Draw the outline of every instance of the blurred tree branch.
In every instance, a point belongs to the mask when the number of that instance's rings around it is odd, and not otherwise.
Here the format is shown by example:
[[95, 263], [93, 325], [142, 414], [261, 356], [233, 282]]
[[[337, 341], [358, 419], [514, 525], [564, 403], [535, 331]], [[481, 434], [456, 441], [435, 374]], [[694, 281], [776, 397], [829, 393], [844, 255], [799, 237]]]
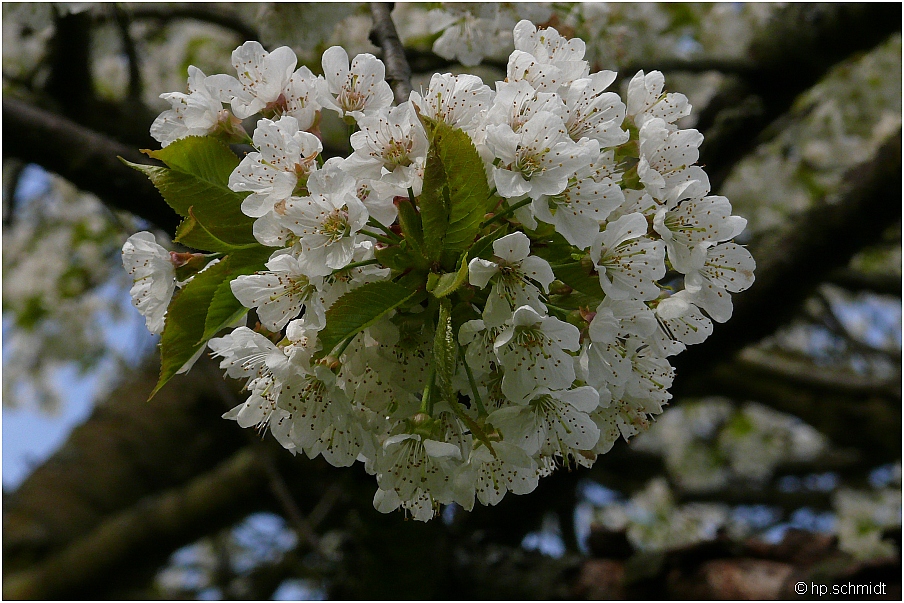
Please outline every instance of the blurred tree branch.
[[892, 400], [896, 397], [900, 400], [900, 375], [895, 376], [882, 380], [872, 376], [859, 374], [833, 367], [816, 367], [812, 361], [790, 357], [777, 350], [766, 351], [755, 348], [747, 348], [737, 356], [737, 366], [743, 370], [752, 370], [773, 375], [777, 378], [803, 386], [837, 391], [844, 394], [885, 396]]
[[650, 599], [749, 600], [792, 599], [800, 596], [792, 590], [796, 583], [833, 585], [886, 582], [885, 594], [874, 598], [893, 600], [900, 599], [900, 586], [896, 576], [900, 574], [900, 559], [886, 558], [865, 562], [856, 560], [838, 549], [837, 542], [832, 536], [792, 529], [787, 531], [782, 541], [774, 544], [753, 540], [736, 544], [726, 537], [690, 545], [664, 552], [640, 552], [626, 559], [614, 557], [607, 550], [594, 546], [595, 542], [607, 543], [610, 539], [597, 528], [590, 539], [593, 558], [583, 563], [571, 596], [583, 599]]
[[[39, 468], [12, 494], [4, 499], [3, 534], [4, 572], [22, 569], [89, 532], [106, 517], [138, 503], [142, 497], [182, 484], [209, 470], [244, 444], [244, 437], [233, 425], [219, 418], [224, 405], [209, 377], [184, 379], [179, 388], [165, 389], [148, 402], [147, 397], [156, 381], [156, 368], [149, 366], [133, 375], [111, 394], [106, 403], [97, 406], [87, 421], [73, 431], [65, 445]], [[210, 360], [203, 358], [198, 361], [198, 369]]]
[[143, 85], [138, 54], [136, 47], [135, 41], [130, 32], [130, 25], [131, 21], [127, 13], [122, 6], [118, 4], [114, 4], [112, 8], [114, 12], [115, 20], [120, 33], [121, 43], [125, 54], [128, 60], [128, 69], [129, 75], [127, 99], [131, 102], [140, 102]]
[[212, 24], [232, 31], [244, 41], [261, 40], [260, 34], [256, 29], [240, 18], [228, 11], [223, 11], [222, 6], [199, 2], [186, 5], [160, 5], [150, 4], [130, 5], [129, 14], [133, 20], [153, 20], [163, 25], [180, 20], [194, 20]]
[[[900, 364], [901, 356], [901, 348], [893, 349], [876, 347], [862, 340], [850, 331], [846, 325], [840, 320], [828, 299], [825, 295], [824, 288], [820, 288], [811, 299], [812, 303], [804, 304], [804, 314], [814, 323], [822, 326], [842, 341], [848, 353], [867, 358], [883, 358], [895, 364]], [[896, 373], [894, 380], [900, 383], [900, 374]], [[882, 386], [882, 383], [873, 383], [874, 386]]]
[[135, 506], [106, 518], [93, 530], [40, 563], [14, 574], [5, 574], [3, 582], [3, 598], [23, 599], [92, 598], [116, 585], [117, 579], [110, 576], [121, 576], [124, 568], [137, 565], [145, 567], [162, 564], [171, 552], [186, 542], [202, 537], [225, 523], [237, 521], [246, 515], [248, 506], [260, 505], [260, 492], [266, 489], [264, 469], [257, 464], [257, 457], [251, 449], [243, 449], [210, 472], [202, 475], [180, 488], [173, 489], [142, 500]]
[[70, 181], [79, 188], [94, 193], [112, 208], [128, 211], [149, 221], [172, 234], [178, 223], [178, 217], [162, 200], [159, 193], [145, 176], [123, 164], [118, 156], [137, 163], [155, 163], [135, 149], [59, 115], [13, 98], [3, 98], [3, 128], [4, 156], [17, 158], [25, 162], [38, 164]]
[[902, 296], [902, 282], [901, 275], [878, 273], [867, 273], [849, 268], [839, 268], [826, 276], [826, 282], [837, 285], [845, 289], [856, 292], [862, 291], [891, 296]]
[[756, 400], [777, 410], [797, 416], [828, 437], [835, 445], [856, 447], [865, 455], [873, 466], [894, 461], [900, 458], [901, 432], [898, 428], [901, 422], [900, 380], [894, 393], [895, 384], [879, 385], [862, 389], [852, 382], [841, 383], [841, 378], [826, 379], [810, 368], [806, 371], [785, 366], [776, 371], [774, 360], [769, 366], [739, 360], [720, 364], [709, 372], [695, 375], [686, 383], [681, 395], [723, 395], [742, 400]]
[[789, 4], [777, 12], [755, 37], [751, 45], [750, 60], [756, 68], [744, 71], [742, 77], [730, 79], [699, 114], [696, 127], [707, 136], [700, 150], [700, 164], [705, 166], [714, 191], [718, 191], [736, 163], [763, 141], [761, 135], [771, 123], [787, 112], [796, 98], [819, 81], [835, 64], [857, 53], [871, 49], [901, 29], [901, 8], [900, 4], [864, 3], [808, 4]]

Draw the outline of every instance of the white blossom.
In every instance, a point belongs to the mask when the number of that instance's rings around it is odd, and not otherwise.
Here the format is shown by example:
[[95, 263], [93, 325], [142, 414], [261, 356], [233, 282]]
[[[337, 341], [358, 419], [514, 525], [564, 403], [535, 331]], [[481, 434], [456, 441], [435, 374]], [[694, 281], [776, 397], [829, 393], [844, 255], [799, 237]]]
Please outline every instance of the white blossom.
[[529, 195], [534, 199], [544, 195], [557, 195], [564, 190], [570, 177], [580, 168], [590, 164], [598, 153], [598, 142], [589, 140], [575, 143], [568, 135], [561, 117], [549, 112], [543, 111], [537, 113], [526, 122], [517, 134], [506, 123], [487, 127], [487, 144], [501, 161], [499, 167], [493, 167], [493, 177], [500, 196], [511, 198]]
[[383, 444], [383, 452], [376, 464], [378, 484], [381, 490], [394, 490], [402, 500], [410, 499], [417, 489], [427, 492], [440, 501], [451, 502], [453, 497], [448, 477], [462, 458], [461, 450], [453, 444], [426, 438], [419, 435], [406, 433], [388, 437]]
[[508, 73], [509, 79], [513, 81], [523, 79], [528, 81], [539, 90], [554, 92], [559, 86], [568, 84], [577, 79], [588, 76], [590, 65], [583, 59], [586, 45], [579, 38], [567, 39], [560, 35], [554, 28], [538, 29], [527, 20], [522, 20], [514, 28], [515, 51], [510, 58]]
[[600, 224], [608, 217], [610, 213], [624, 203], [625, 197], [620, 187], [609, 177], [596, 180], [594, 166], [592, 164], [578, 170], [568, 181], [566, 188], [560, 193], [535, 199], [530, 206], [534, 217], [541, 221], [553, 224], [558, 232], [571, 244], [580, 249], [588, 249], [600, 233]]
[[347, 52], [339, 46], [333, 46], [325, 51], [322, 58], [324, 77], [320, 82], [319, 102], [326, 108], [336, 111], [343, 117], [347, 115], [358, 121], [380, 109], [389, 107], [393, 99], [392, 91], [385, 79], [385, 67], [382, 61], [368, 53], [360, 54], [354, 58], [350, 65]]
[[244, 119], [273, 105], [285, 102], [285, 91], [291, 81], [297, 61], [295, 54], [288, 46], [282, 46], [269, 54], [258, 41], [248, 41], [232, 52], [232, 63], [238, 73], [238, 79], [227, 75], [211, 76], [210, 85], [218, 89], [221, 100], [230, 102], [233, 111], [238, 118]]
[[662, 202], [676, 201], [678, 193], [687, 196], [691, 193], [686, 190], [690, 182], [700, 178], [696, 176], [701, 169], [689, 167], [699, 158], [699, 147], [704, 137], [696, 130], [670, 130], [662, 119], [654, 118], [644, 123], [639, 132], [640, 157], [637, 167], [637, 173], [647, 192]]
[[341, 191], [331, 194], [315, 194], [305, 197], [291, 199], [286, 203], [284, 213], [284, 223], [298, 238], [301, 251], [299, 258], [299, 265], [304, 272], [312, 276], [326, 276], [333, 270], [342, 268], [351, 262], [354, 253], [356, 240], [355, 236], [367, 222], [368, 213], [362, 202], [349, 190]]
[[642, 128], [647, 120], [656, 118], [661, 119], [668, 125], [670, 129], [675, 129], [674, 123], [680, 118], [689, 115], [691, 111], [691, 106], [684, 95], [679, 93], [663, 94], [664, 77], [660, 71], [654, 71], [646, 74], [641, 70], [634, 76], [629, 84], [627, 94], [627, 114], [634, 122], [638, 128]]
[[473, 501], [474, 493], [483, 505], [497, 505], [508, 491], [517, 495], [528, 494], [536, 488], [539, 482], [539, 469], [535, 460], [516, 445], [503, 441], [494, 442], [492, 453], [485, 445], [473, 448], [468, 463], [456, 477], [456, 484], [467, 492], [464, 497]]
[[676, 270], [685, 273], [692, 269], [692, 256], [694, 249], [703, 243], [713, 243], [729, 239], [740, 233], [746, 225], [746, 219], [731, 215], [731, 206], [727, 198], [720, 196], [711, 196], [700, 199], [684, 199], [673, 208], [659, 207], [653, 221], [653, 228], [662, 238], [668, 251], [669, 260]]
[[413, 111], [410, 104], [406, 102], [389, 110], [382, 110], [369, 117], [362, 118], [359, 122], [360, 131], [353, 134], [350, 139], [354, 152], [342, 165], [342, 169], [355, 177], [377, 179], [394, 185], [402, 191], [413, 188], [416, 195], [420, 193], [423, 176], [423, 166], [426, 158], [428, 145], [425, 131]]
[[258, 218], [273, 210], [276, 204], [287, 199], [295, 193], [298, 187], [304, 187], [310, 174], [317, 169], [316, 159], [322, 150], [322, 144], [316, 136], [300, 130], [296, 118], [285, 116], [274, 122], [268, 119], [261, 119], [253, 135], [254, 144], [258, 151], [249, 153], [229, 176], [229, 189], [239, 192], [252, 192], [242, 201], [242, 210], [247, 216]]
[[502, 37], [497, 24], [498, 6], [490, 3], [464, 3], [460, 4], [449, 4], [440, 9], [430, 10], [431, 32], [444, 32], [434, 43], [433, 50], [437, 55], [450, 60], [456, 59], [466, 66], [477, 66], [484, 57], [495, 54], [501, 46]]
[[236, 126], [232, 122], [232, 117], [228, 110], [224, 109], [216, 89], [208, 84], [208, 79], [202, 71], [193, 65], [188, 67], [188, 94], [176, 92], [160, 94], [160, 97], [170, 103], [172, 108], [160, 114], [151, 125], [150, 132], [151, 136], [165, 147], [176, 140], [189, 136], [205, 136], [221, 126], [225, 128]]
[[531, 117], [540, 112], [548, 112], [559, 116], [564, 120], [566, 116], [566, 109], [559, 95], [553, 93], [539, 92], [526, 81], [521, 80], [509, 82], [496, 82], [496, 92], [486, 113], [484, 121], [488, 125], [506, 124], [516, 133], [520, 131], [522, 127]]
[[665, 245], [661, 242], [646, 237], [648, 226], [646, 219], [640, 214], [629, 214], [609, 223], [604, 231], [598, 235], [591, 248], [591, 257], [598, 272], [601, 286], [604, 292], [615, 299], [636, 299], [649, 300], [659, 296], [660, 290], [655, 281], [665, 275]]
[[321, 282], [322, 278], [305, 273], [302, 261], [290, 254], [281, 254], [268, 261], [266, 265], [268, 271], [246, 276], [240, 276], [231, 282], [231, 289], [236, 298], [246, 307], [256, 309], [262, 324], [272, 331], [279, 331], [291, 320], [297, 317], [304, 307], [310, 325], [321, 328], [325, 319], [325, 312], [317, 294], [317, 288]]
[[625, 117], [625, 106], [617, 93], [604, 91], [615, 81], [616, 73], [609, 71], [601, 71], [588, 77], [576, 80], [568, 86], [562, 96], [567, 112], [566, 126], [571, 137], [576, 141], [586, 136], [597, 140], [601, 147], [617, 146], [628, 141], [630, 134], [620, 128]]
[[[237, 75], [207, 75], [190, 66], [188, 92], [162, 95], [173, 107], [159, 116], [151, 132], [164, 146], [183, 136], [211, 134], [238, 141], [241, 119], [261, 114], [252, 137], [253, 146], [229, 177], [228, 188], [245, 196], [241, 205], [256, 240], [272, 252], [263, 270], [228, 280], [233, 296], [261, 320], [254, 330], [242, 326], [207, 343], [228, 376], [244, 380], [248, 398], [223, 416], [270, 434], [286, 449], [344, 467], [360, 460], [379, 485], [373, 503], [379, 513], [400, 509], [422, 522], [433, 518], [444, 503], [497, 505], [507, 493], [526, 494], [561, 466], [589, 466], [620, 437], [627, 439], [647, 430], [669, 400], [674, 372], [667, 358], [705, 340], [732, 312], [731, 296], [752, 286], [755, 263], [747, 249], [731, 241], [747, 225], [724, 197], [711, 195], [709, 178], [698, 162], [702, 134], [676, 125], [692, 109], [683, 94], [666, 93], [661, 72], [639, 73], [630, 81], [625, 100], [613, 89], [614, 71], [591, 72], [584, 42], [519, 19], [528, 11], [550, 18], [549, 8], [462, 4], [434, 10], [416, 35], [442, 31], [433, 48], [440, 55], [472, 65], [514, 43], [504, 78], [491, 89], [476, 75], [433, 74], [429, 84], [395, 107], [382, 60], [333, 46], [322, 55], [323, 78], [314, 75], [286, 46], [269, 53], [257, 42], [246, 42], [232, 53]], [[153, 332], [160, 332], [180, 274], [207, 260], [204, 255], [167, 253], [149, 233], [138, 233], [123, 246], [123, 264], [133, 278], [132, 298]], [[490, 185], [486, 199], [466, 199], [473, 191], [449, 176], [449, 195], [422, 195], [429, 151], [428, 118], [464, 132], [474, 144], [468, 184]], [[321, 109], [333, 110], [356, 131], [349, 135], [351, 154], [321, 161]], [[448, 226], [473, 235], [474, 246], [435, 249], [439, 211], [427, 212], [425, 204], [448, 211]], [[441, 315], [451, 308], [455, 330], [452, 349], [443, 349]], [[239, 250], [207, 263], [242, 261]], [[358, 326], [338, 342], [332, 338], [354, 322]], [[615, 8], [596, 9], [604, 20]]]
[[145, 231], [133, 234], [122, 247], [122, 258], [123, 266], [134, 282], [130, 292], [133, 304], [146, 319], [147, 329], [154, 334], [160, 334], [163, 330], [166, 311], [176, 287], [175, 267], [171, 259], [170, 253], [158, 244], [153, 234]]
[[477, 76], [466, 74], [457, 75], [445, 74], [434, 74], [431, 79], [428, 90], [422, 95], [412, 90], [410, 103], [417, 107], [421, 115], [436, 119], [463, 130], [469, 130], [476, 126], [482, 113], [490, 102], [492, 95], [490, 88]]
[[580, 331], [574, 326], [552, 317], [544, 317], [529, 306], [522, 306], [515, 311], [511, 323], [499, 334], [494, 343], [494, 348], [500, 363], [505, 370], [502, 382], [502, 390], [509, 399], [522, 404], [534, 389], [540, 387], [551, 389], [561, 389], [569, 387], [575, 379], [574, 361], [567, 351], [578, 351]]
[[539, 283], [544, 293], [548, 293], [549, 285], [555, 277], [549, 263], [541, 258], [530, 255], [530, 241], [523, 233], [517, 232], [497, 239], [493, 244], [494, 254], [498, 262], [492, 262], [475, 257], [469, 264], [469, 283], [483, 289], [492, 278], [494, 282], [482, 317], [486, 325], [492, 327], [500, 326], [511, 318], [514, 310], [526, 304], [539, 312], [546, 312], [546, 307], [540, 299], [540, 291], [534, 283]]
[[599, 403], [599, 394], [593, 387], [585, 386], [570, 390], [553, 391], [546, 388], [541, 388], [532, 393], [528, 404], [511, 406], [494, 411], [487, 420], [501, 430], [507, 441], [514, 443], [529, 455], [558, 456], [564, 459], [577, 455], [582, 451], [593, 449], [600, 437], [600, 431], [588, 414], [596, 410]]

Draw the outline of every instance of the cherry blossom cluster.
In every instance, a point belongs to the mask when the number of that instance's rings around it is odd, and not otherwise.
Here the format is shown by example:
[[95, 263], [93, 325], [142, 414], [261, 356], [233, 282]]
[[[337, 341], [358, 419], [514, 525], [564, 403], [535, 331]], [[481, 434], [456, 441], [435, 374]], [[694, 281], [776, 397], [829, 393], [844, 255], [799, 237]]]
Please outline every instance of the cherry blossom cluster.
[[[692, 110], [683, 94], [665, 92], [663, 74], [638, 72], [629, 83], [625, 101], [612, 89], [614, 71], [590, 72], [583, 42], [521, 20], [516, 26], [505, 79], [491, 88], [474, 75], [434, 74], [428, 87], [395, 106], [382, 61], [367, 53], [352, 59], [338, 46], [323, 53], [321, 77], [300, 66], [287, 46], [268, 53], [257, 42], [246, 42], [231, 55], [238, 77], [189, 70], [189, 92], [162, 95], [173, 106], [156, 120], [150, 133], [165, 146], [187, 136], [221, 136], [254, 144], [228, 180], [231, 190], [247, 194], [240, 209], [252, 219], [256, 241], [273, 250], [265, 270], [233, 279], [231, 292], [260, 322], [208, 341], [229, 377], [245, 380], [249, 398], [224, 416], [244, 427], [267, 429], [285, 448], [344, 467], [360, 460], [379, 483], [373, 505], [383, 513], [402, 507], [418, 520], [429, 520], [443, 504], [497, 504], [507, 492], [526, 494], [559, 466], [589, 466], [617, 440], [645, 431], [669, 399], [674, 374], [668, 358], [711, 335], [714, 323], [731, 318], [731, 296], [752, 284], [754, 260], [744, 247], [730, 241], [746, 227], [725, 197], [711, 195], [707, 174], [696, 164], [702, 134], [676, 124]], [[439, 297], [427, 276], [415, 293], [330, 350], [320, 341], [332, 309], [346, 294], [369, 283], [409, 281], [421, 268], [390, 262], [385, 251], [415, 247], [403, 222], [423, 202], [432, 124], [440, 121], [466, 134], [484, 169], [467, 177], [487, 180], [492, 207], [472, 242], [493, 240], [461, 266], [463, 278]], [[176, 282], [173, 264], [181, 262], [140, 232], [123, 249], [124, 263], [135, 279], [133, 298], [153, 331], [162, 327]], [[324, 112], [333, 112], [353, 126], [350, 156], [324, 159], [319, 124]], [[454, 331], [449, 347], [452, 381], [440, 378], [438, 335], [450, 307]], [[241, 127], [241, 120], [260, 115], [250, 138]]]

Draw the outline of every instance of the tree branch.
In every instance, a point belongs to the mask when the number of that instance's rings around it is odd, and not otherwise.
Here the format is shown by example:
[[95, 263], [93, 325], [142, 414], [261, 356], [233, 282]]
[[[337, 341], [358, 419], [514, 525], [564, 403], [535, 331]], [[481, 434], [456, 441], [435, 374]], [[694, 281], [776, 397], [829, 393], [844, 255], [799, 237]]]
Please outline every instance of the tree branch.
[[[234, 425], [219, 418], [223, 405], [211, 383], [194, 375], [182, 379], [178, 387], [165, 388], [149, 402], [146, 398], [156, 382], [157, 370], [151, 365], [134, 375], [110, 395], [105, 404], [97, 406], [85, 423], [75, 428], [64, 446], [26, 479], [15, 492], [4, 497], [3, 520], [3, 572], [24, 569], [91, 531], [107, 516], [133, 506], [143, 497], [180, 484], [210, 469], [244, 445], [242, 434]], [[201, 357], [195, 370], [212, 361]]]
[[55, 31], [49, 49], [50, 74], [44, 87], [45, 92], [53, 99], [55, 106], [64, 115], [71, 117], [83, 114], [93, 106], [96, 100], [91, 69], [91, 17], [88, 11], [68, 13], [54, 18]]
[[260, 42], [261, 36], [257, 30], [234, 15], [223, 11], [223, 5], [216, 5], [201, 3], [193, 3], [189, 5], [177, 6], [172, 5], [160, 6], [152, 4], [144, 4], [132, 5], [131, 12], [133, 20], [156, 20], [162, 23], [168, 23], [173, 20], [188, 19], [210, 23], [232, 31], [245, 41], [255, 40]]
[[698, 115], [697, 127], [706, 137], [700, 149], [700, 163], [706, 167], [714, 191], [718, 191], [735, 164], [761, 142], [760, 135], [771, 123], [789, 110], [795, 98], [818, 82], [836, 63], [857, 53], [871, 49], [901, 28], [901, 8], [900, 4], [839, 3], [835, 4], [792, 4], [779, 11], [755, 38], [751, 45], [751, 59], [757, 69], [744, 72], [743, 79], [733, 77]]
[[260, 492], [266, 488], [264, 471], [257, 463], [257, 457], [253, 451], [246, 449], [237, 453], [208, 474], [202, 476], [183, 487], [164, 492], [106, 520], [91, 532], [38, 565], [3, 577], [3, 597], [9, 599], [32, 599], [91, 598], [109, 587], [114, 570], [138, 557], [146, 564], [148, 557], [156, 558], [161, 564], [174, 548], [198, 538], [214, 529], [241, 519], [246, 513], [247, 507], [260, 503]]
[[179, 218], [162, 200], [159, 193], [145, 176], [121, 163], [116, 156], [121, 156], [130, 161], [145, 164], [153, 162], [132, 148], [78, 124], [69, 119], [12, 98], [3, 98], [3, 155], [15, 157], [30, 163], [36, 163], [68, 180], [80, 189], [96, 194], [110, 207], [127, 211], [144, 218], [173, 235]]
[[129, 80], [127, 97], [131, 102], [140, 101], [142, 94], [142, 85], [141, 72], [138, 55], [136, 48], [135, 42], [130, 32], [130, 20], [124, 8], [119, 4], [114, 4], [112, 8], [117, 26], [119, 30], [123, 50], [128, 60]]
[[902, 293], [902, 278], [900, 274], [868, 273], [848, 268], [840, 268], [827, 275], [826, 282], [830, 283], [854, 292], [864, 291], [882, 295], [901, 297]]
[[830, 390], [856, 396], [880, 396], [892, 398], [900, 398], [900, 377], [880, 381], [873, 377], [854, 373], [849, 371], [817, 366], [811, 361], [798, 360], [786, 356], [780, 351], [765, 351], [755, 348], [747, 348], [738, 355], [737, 362], [740, 368], [771, 374], [776, 378], [804, 386]]
[[890, 426], [899, 426], [902, 418], [899, 389], [893, 393], [883, 388], [858, 388], [862, 383], [846, 383], [844, 388], [840, 387], [837, 379], [832, 381], [810, 375], [806, 377], [797, 372], [789, 374], [775, 370], [775, 365], [767, 366], [738, 360], [718, 365], [705, 373], [695, 375], [682, 383], [682, 396], [723, 395], [742, 400], [755, 400], [782, 412], [791, 414], [806, 422], [828, 437], [834, 445], [857, 448], [863, 455], [863, 461], [872, 466], [900, 459], [901, 441], [901, 430]]
[[896, 357], [900, 363], [900, 350], [878, 348], [871, 345], [855, 336], [849, 330], [837, 315], [825, 292], [825, 287], [820, 287], [812, 298], [819, 309], [812, 308], [809, 304], [805, 304], [804, 312], [812, 320], [820, 323], [832, 333], [843, 340], [848, 351], [874, 357], [878, 355], [888, 358]]
[[411, 70], [407, 61], [404, 48], [400, 40], [390, 14], [392, 3], [371, 2], [370, 7], [374, 22], [371, 36], [373, 43], [383, 49], [383, 56], [386, 67], [386, 77], [392, 87], [397, 105], [407, 101], [411, 91]]
[[795, 585], [817, 583], [830, 589], [833, 585], [885, 583], [884, 595], [872, 598], [900, 600], [900, 559], [898, 555], [866, 562], [858, 561], [838, 549], [837, 539], [829, 535], [793, 529], [787, 531], [781, 543], [771, 544], [754, 538], [740, 543], [723, 537], [661, 552], [640, 552], [627, 559], [617, 557], [607, 550], [596, 545], [612, 543], [619, 532], [606, 532], [600, 527], [594, 527], [590, 540], [594, 558], [584, 561], [579, 575], [573, 582], [571, 597], [596, 600], [636, 599], [659, 600], [753, 600], [794, 599], [802, 596], [794, 591]]
[[667, 73], [672, 72], [695, 73], [718, 72], [728, 75], [736, 76], [743, 79], [756, 72], [757, 68], [756, 64], [744, 59], [729, 59], [718, 57], [699, 56], [694, 58], [666, 57], [651, 62], [627, 64], [619, 69], [616, 82], [633, 77], [639, 70], [643, 70], [647, 73], [652, 70], [656, 70]]
[[8, 166], [4, 164], [4, 167], [9, 169], [4, 180], [2, 192], [3, 196], [2, 203], [2, 226], [6, 227], [10, 226], [15, 222], [16, 204], [15, 196], [18, 186], [21, 177], [27, 164], [13, 158]]

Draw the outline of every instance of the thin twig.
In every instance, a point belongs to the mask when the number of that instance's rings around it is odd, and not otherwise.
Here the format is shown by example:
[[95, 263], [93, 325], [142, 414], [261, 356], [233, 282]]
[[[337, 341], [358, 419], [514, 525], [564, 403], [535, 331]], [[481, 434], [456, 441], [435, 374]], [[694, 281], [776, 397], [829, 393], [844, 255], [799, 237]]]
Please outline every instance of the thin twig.
[[386, 67], [386, 77], [394, 92], [396, 103], [401, 103], [408, 100], [411, 90], [411, 70], [405, 55], [405, 51], [391, 17], [390, 12], [392, 7], [392, 3], [385, 3], [371, 2], [370, 7], [374, 22], [371, 37], [372, 41], [383, 50], [383, 56]]
[[267, 474], [271, 491], [279, 502], [287, 516], [290, 524], [298, 535], [302, 539], [315, 550], [319, 547], [319, 538], [311, 525], [301, 512], [285, 481], [268, 451], [261, 446], [255, 445], [256, 451], [262, 461]]

